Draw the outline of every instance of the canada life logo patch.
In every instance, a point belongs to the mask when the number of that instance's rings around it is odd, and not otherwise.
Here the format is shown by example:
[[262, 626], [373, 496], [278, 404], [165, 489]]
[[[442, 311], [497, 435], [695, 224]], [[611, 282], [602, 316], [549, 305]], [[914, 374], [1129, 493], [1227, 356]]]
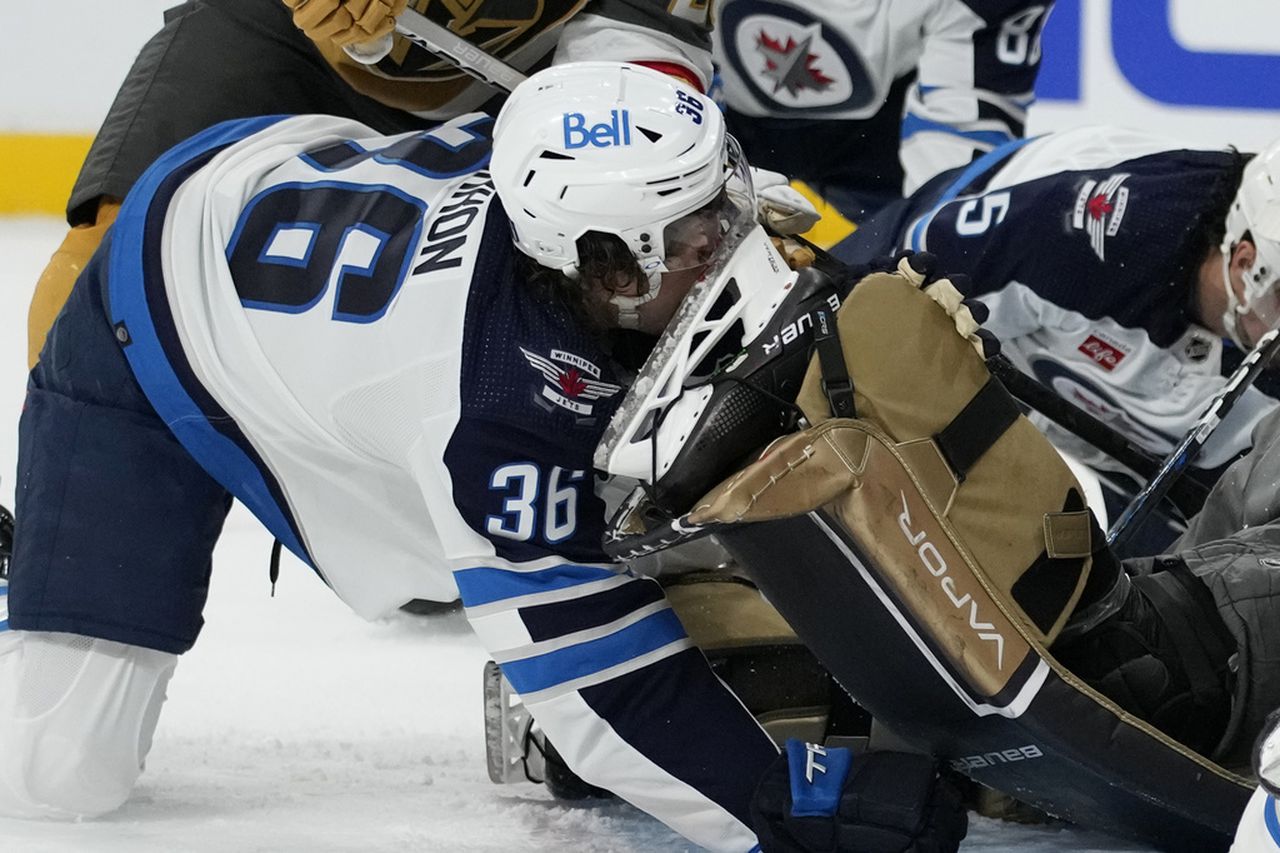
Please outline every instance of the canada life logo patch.
[[1095, 334], [1090, 334], [1083, 343], [1079, 345], [1078, 350], [1091, 359], [1102, 369], [1109, 372], [1115, 369], [1127, 354], [1127, 349], [1117, 344], [1110, 342]]
[[1078, 193], [1075, 201], [1072, 218], [1072, 228], [1087, 232], [1091, 248], [1099, 259], [1105, 261], [1105, 241], [1118, 233], [1127, 208], [1129, 192], [1123, 185], [1129, 173], [1117, 173], [1100, 182], [1092, 179], [1086, 181]]
[[593, 362], [567, 351], [552, 349], [548, 357], [519, 347], [531, 367], [543, 377], [544, 383], [540, 390], [540, 395], [553, 404], [581, 416], [590, 416], [594, 410], [593, 401], [612, 397], [622, 390], [621, 386], [600, 380], [601, 371]]

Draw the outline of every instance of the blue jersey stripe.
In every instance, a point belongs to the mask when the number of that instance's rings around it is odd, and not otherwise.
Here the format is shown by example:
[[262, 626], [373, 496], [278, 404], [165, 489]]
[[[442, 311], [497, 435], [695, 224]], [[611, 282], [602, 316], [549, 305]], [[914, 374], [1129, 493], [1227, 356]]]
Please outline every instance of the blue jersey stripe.
[[503, 663], [502, 670], [518, 694], [528, 694], [599, 672], [641, 656], [687, 636], [673, 610], [664, 609], [607, 636], [525, 659]]
[[179, 378], [160, 339], [148, 302], [144, 272], [147, 267], [148, 222], [156, 197], [169, 178], [191, 160], [238, 141], [281, 120], [283, 116], [268, 116], [220, 123], [179, 144], [157, 159], [138, 180], [121, 208], [115, 224], [108, 273], [109, 299], [113, 324], [125, 324], [131, 341], [124, 351], [137, 380], [156, 411], [183, 446], [219, 482], [247, 506], [283, 545], [304, 561], [311, 562], [285, 511], [280, 505], [256, 462], [235, 442], [214, 428]]
[[464, 606], [471, 607], [584, 584], [617, 576], [618, 572], [611, 569], [594, 566], [586, 566], [567, 563], [536, 571], [524, 572], [488, 567], [480, 567], [455, 571], [454, 575]]
[[1263, 806], [1264, 822], [1267, 830], [1273, 843], [1280, 848], [1280, 817], [1277, 813], [1278, 804], [1276, 798], [1269, 793]]
[[1012, 139], [1012, 134], [1007, 131], [985, 130], [965, 131], [950, 125], [921, 117], [913, 113], [908, 113], [903, 120], [901, 128], [901, 138], [906, 139], [918, 133], [925, 132], [940, 132], [959, 137], [985, 145], [996, 146], [1004, 144]]
[[1015, 152], [1038, 137], [1033, 137], [1004, 143], [971, 163], [950, 185], [945, 188], [931, 209], [917, 221], [911, 231], [909, 247], [914, 251], [919, 251], [925, 230], [939, 210], [985, 173], [994, 169]]

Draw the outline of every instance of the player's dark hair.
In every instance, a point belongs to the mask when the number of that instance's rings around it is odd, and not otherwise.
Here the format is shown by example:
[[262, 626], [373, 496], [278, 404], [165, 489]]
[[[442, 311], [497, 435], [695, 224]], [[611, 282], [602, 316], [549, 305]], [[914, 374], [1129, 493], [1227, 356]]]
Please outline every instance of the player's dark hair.
[[1209, 253], [1219, 248], [1224, 237], [1228, 212], [1242, 181], [1244, 168], [1255, 155], [1251, 153], [1242, 153], [1233, 148], [1229, 149], [1233, 160], [1211, 190], [1188, 239], [1185, 256], [1189, 262], [1191, 276], [1195, 275], [1201, 263], [1208, 257]]
[[578, 278], [570, 278], [560, 271], [541, 266], [528, 256], [520, 255], [525, 267], [527, 281], [541, 300], [562, 305], [578, 320], [594, 331], [603, 333], [611, 324], [601, 290], [611, 294], [631, 284], [639, 294], [648, 289], [648, 279], [624, 241], [616, 235], [590, 231], [575, 241], [580, 263]]

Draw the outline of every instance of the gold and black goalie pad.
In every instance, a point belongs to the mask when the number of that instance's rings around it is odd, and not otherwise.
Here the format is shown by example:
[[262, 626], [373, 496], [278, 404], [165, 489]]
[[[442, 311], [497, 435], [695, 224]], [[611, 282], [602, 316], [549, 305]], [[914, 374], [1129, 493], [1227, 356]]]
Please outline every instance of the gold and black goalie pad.
[[778, 440], [759, 458], [700, 499], [678, 526], [713, 532], [850, 695], [894, 733], [950, 760], [953, 769], [1059, 817], [1178, 851], [1225, 851], [1253, 785], [1117, 706], [1069, 671], [1049, 650], [1085, 590], [1110, 577], [1099, 532], [1064, 461], [991, 380], [968, 323], [958, 323], [956, 302], [937, 301], [902, 269], [861, 279], [838, 312], [839, 352], [852, 383], [856, 417], [833, 418], [819, 367], [811, 364], [799, 401], [814, 426]]
[[832, 419], [817, 357], [811, 362], [798, 402], [813, 427], [779, 440], [764, 456], [705, 496], [689, 517], [695, 524], [761, 521], [823, 510], [863, 544], [893, 590], [944, 647], [975, 690], [988, 696], [998, 695], [1037, 646], [1047, 647], [1065, 624], [1087, 582], [1096, 530], [1074, 476], [1052, 445], [1022, 416], [1013, 400], [987, 370], [968, 324], [920, 288], [920, 278], [905, 271], [874, 273], [857, 284], [837, 314], [840, 345], [853, 389], [857, 418]]

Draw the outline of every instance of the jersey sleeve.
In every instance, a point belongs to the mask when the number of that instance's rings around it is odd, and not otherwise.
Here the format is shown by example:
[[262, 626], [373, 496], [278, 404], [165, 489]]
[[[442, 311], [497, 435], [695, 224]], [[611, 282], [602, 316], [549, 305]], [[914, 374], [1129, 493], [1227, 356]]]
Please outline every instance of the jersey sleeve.
[[773, 745], [747, 710], [717, 677], [685, 632], [658, 584], [606, 561], [599, 547], [604, 525], [604, 504], [595, 492], [590, 456], [594, 443], [574, 442], [568, 429], [548, 438], [548, 431], [464, 420], [451, 439], [446, 459], [453, 482], [452, 499], [466, 524], [491, 546], [492, 554], [455, 565], [454, 575], [469, 620], [484, 645], [569, 766], [586, 781], [616, 793], [707, 849], [746, 851], [755, 843], [747, 810], [754, 785], [775, 753]]
[[705, 93], [710, 85], [713, 73], [710, 43], [710, 0], [676, 0], [670, 4], [656, 0], [596, 0], [567, 23], [561, 36], [554, 58], [555, 63], [590, 60], [610, 60], [643, 64], [685, 80]]
[[1027, 110], [1034, 100], [1034, 85], [1040, 64], [1040, 34], [1052, 2], [1029, 3], [1024, 0], [943, 0], [925, 25], [917, 79], [907, 96], [902, 128], [901, 160], [905, 173], [904, 192], [909, 194], [939, 172], [966, 164], [979, 155], [1023, 135]]

